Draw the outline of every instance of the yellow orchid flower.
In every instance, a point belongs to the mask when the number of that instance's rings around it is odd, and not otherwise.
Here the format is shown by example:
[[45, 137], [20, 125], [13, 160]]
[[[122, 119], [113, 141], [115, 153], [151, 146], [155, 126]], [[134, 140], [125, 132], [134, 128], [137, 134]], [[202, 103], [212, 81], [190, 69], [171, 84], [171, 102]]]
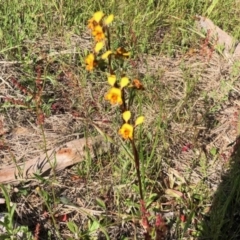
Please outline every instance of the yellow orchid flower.
[[88, 20], [88, 24], [87, 27], [91, 30], [93, 31], [96, 25], [97, 25], [93, 18], [92, 18]]
[[116, 52], [116, 56], [119, 57], [126, 57], [126, 58], [130, 56], [130, 52], [128, 52], [122, 47], [118, 47], [120, 48], [117, 48]]
[[127, 123], [126, 123], [124, 124], [123, 124], [121, 128], [120, 128], [118, 132], [122, 137], [122, 138], [127, 139], [131, 139], [132, 141], [133, 137], [133, 126]]
[[129, 84], [129, 79], [127, 77], [123, 77], [122, 79], [121, 77], [120, 83], [120, 87], [121, 89], [125, 87]]
[[110, 54], [112, 54], [112, 52], [113, 51], [109, 50], [103, 54], [101, 58], [104, 60], [107, 59]]
[[104, 46], [104, 42], [98, 42], [95, 46], [94, 50], [97, 54]]
[[104, 15], [105, 14], [101, 11], [97, 11], [99, 12], [95, 12], [93, 16], [93, 20], [97, 22], [98, 23], [101, 21]]
[[122, 93], [120, 89], [118, 88], [112, 87], [107, 93], [105, 96], [105, 99], [109, 101], [111, 101], [109, 102], [113, 105], [117, 104], [121, 105], [123, 103], [122, 98]]
[[108, 83], [113, 87], [116, 82], [116, 75], [109, 75], [108, 78]]
[[143, 123], [144, 121], [144, 116], [141, 116], [137, 118], [135, 122], [135, 126], [136, 126]]
[[100, 41], [104, 40], [105, 39], [105, 35], [103, 31], [103, 29], [100, 25], [96, 25], [98, 26], [95, 26], [93, 31], [92, 32], [93, 36], [95, 37], [95, 41], [99, 42]]
[[90, 54], [85, 58], [85, 62], [87, 66], [86, 67], [87, 70], [90, 71], [94, 69], [92, 68], [94, 68], [96, 64], [95, 59], [93, 54], [92, 53]]
[[104, 21], [105, 26], [106, 25], [109, 25], [113, 20], [114, 19], [114, 15], [112, 14], [110, 14]]
[[131, 112], [129, 111], [125, 111], [122, 115], [124, 120], [126, 123], [130, 120], [131, 116]]

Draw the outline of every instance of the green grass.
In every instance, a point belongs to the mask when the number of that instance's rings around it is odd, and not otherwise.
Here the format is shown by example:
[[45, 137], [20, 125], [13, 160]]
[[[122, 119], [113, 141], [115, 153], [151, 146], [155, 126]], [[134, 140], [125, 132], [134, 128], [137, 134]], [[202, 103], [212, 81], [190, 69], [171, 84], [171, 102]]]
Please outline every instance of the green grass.
[[[4, 82], [9, 89], [3, 89], [0, 113], [7, 118], [10, 131], [18, 126], [30, 127], [35, 126], [40, 112], [45, 114], [46, 119], [53, 119], [50, 123], [63, 139], [69, 135], [90, 136], [98, 134], [96, 127], [113, 139], [114, 147], [106, 155], [99, 155], [95, 160], [87, 155], [83, 162], [49, 179], [36, 176], [39, 192], [32, 186], [19, 185], [17, 193], [13, 187], [1, 187], [0, 196], [6, 198], [6, 206], [0, 206], [0, 210], [8, 213], [5, 225], [8, 229], [8, 237], [16, 235], [12, 221], [19, 218], [19, 204], [11, 206], [8, 202], [26, 203], [25, 209], [32, 207], [34, 217], [30, 223], [24, 222], [24, 217], [19, 220], [24, 225], [29, 225], [29, 229], [23, 227], [19, 229], [27, 234], [36, 231], [37, 223], [41, 223], [39, 239], [144, 239], [143, 229], [140, 223], [139, 192], [131, 146], [116, 135], [120, 125], [120, 113], [109, 105], [103, 98], [107, 90], [105, 75], [99, 70], [93, 73], [86, 72], [84, 62], [85, 57], [92, 47], [91, 39], [86, 27], [87, 21], [95, 11], [102, 10], [107, 14], [112, 13], [116, 16], [112, 27], [113, 47], [121, 44], [133, 54], [126, 72], [132, 78], [137, 77], [143, 82], [145, 89], [136, 96], [133, 106], [134, 117], [144, 114], [147, 121], [137, 130], [137, 145], [139, 149], [143, 189], [146, 204], [148, 208], [150, 224], [154, 227], [157, 214], [162, 214], [169, 230], [167, 239], [238, 239], [239, 228], [236, 223], [238, 221], [239, 195], [238, 191], [239, 179], [238, 152], [232, 159], [232, 163], [228, 165], [222, 161], [220, 145], [214, 145], [219, 139], [212, 132], [223, 123], [219, 119], [219, 111], [228, 99], [229, 91], [235, 87], [239, 74], [239, 64], [235, 63], [234, 67], [223, 74], [218, 72], [218, 60], [211, 59], [209, 64], [205, 62], [201, 52], [202, 40], [194, 24], [196, 14], [209, 17], [213, 22], [236, 39], [240, 39], [239, 11], [237, 0], [218, 1], [182, 0], [145, 1], [135, 0], [106, 1], [48, 0], [34, 1], [0, 0], [0, 60], [6, 64], [7, 68], [2, 70]], [[80, 117], [65, 125], [68, 130], [56, 128], [63, 115]], [[43, 91], [40, 93], [37, 83], [37, 66], [40, 66]], [[51, 143], [42, 136], [42, 141], [36, 148], [46, 150]], [[221, 176], [218, 164], [228, 169], [222, 183], [218, 186]], [[26, 89], [26, 93], [10, 79], [11, 75]], [[186, 55], [191, 49], [199, 49], [192, 59]], [[63, 224], [60, 217], [66, 213], [69, 221]], [[9, 140], [1, 133], [0, 145]], [[16, 99], [12, 102], [4, 100], [6, 96]], [[36, 200], [43, 203], [35, 210]], [[46, 123], [43, 133], [51, 128]], [[49, 218], [43, 218], [44, 212], [48, 212]], [[32, 218], [24, 210], [25, 218]], [[71, 180], [73, 176], [78, 176], [77, 180]], [[63, 199], [70, 199], [63, 205]], [[38, 92], [42, 100], [37, 100]], [[189, 148], [185, 153], [182, 148]]]
[[[192, 45], [192, 33], [187, 30], [193, 28], [194, 17], [197, 14], [210, 17], [214, 21], [221, 27], [226, 30], [235, 37], [239, 39], [238, 18], [239, 11], [236, 7], [236, 1], [225, 1], [223, 5], [218, 1], [178, 1], [174, 0], [168, 1], [162, 1], [158, 3], [154, 1], [118, 1], [118, 4], [114, 1], [91, 1], [87, 2], [73, 1], [39, 1], [29, 0], [22, 3], [16, 0], [14, 1], [2, 1], [0, 10], [1, 14], [1, 22], [0, 26], [1, 32], [1, 52], [5, 52], [5, 55], [13, 55], [21, 59], [26, 53], [26, 45], [23, 41], [29, 41], [34, 42], [36, 39], [41, 38], [45, 35], [57, 38], [61, 36], [65, 37], [71, 33], [81, 34], [85, 29], [85, 24], [90, 15], [97, 10], [102, 9], [107, 13], [115, 13], [117, 29], [124, 29], [124, 36], [128, 45], [132, 43], [134, 37], [138, 43], [134, 47], [137, 52], [153, 51], [153, 49], [159, 48], [170, 53], [177, 49], [184, 49]], [[159, 43], [150, 41], [156, 33], [157, 28], [160, 34], [164, 34], [163, 42]], [[227, 7], [232, 12], [224, 11]]]

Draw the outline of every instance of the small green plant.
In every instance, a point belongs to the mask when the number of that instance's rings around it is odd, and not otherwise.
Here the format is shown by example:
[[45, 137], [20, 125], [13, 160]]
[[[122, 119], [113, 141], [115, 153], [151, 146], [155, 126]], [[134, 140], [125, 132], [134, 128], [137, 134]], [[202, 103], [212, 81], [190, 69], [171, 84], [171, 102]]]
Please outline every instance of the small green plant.
[[2, 216], [3, 221], [2, 222], [0, 218], [0, 224], [2, 227], [3, 234], [0, 234], [0, 240], [13, 240], [17, 239], [32, 240], [33, 238], [31, 233], [26, 226], [21, 226], [14, 222], [14, 215], [16, 207], [16, 203], [12, 204], [10, 198], [7, 188], [3, 185], [1, 185], [0, 188], [4, 196], [6, 202], [7, 212], [5, 213], [3, 213], [3, 218]]

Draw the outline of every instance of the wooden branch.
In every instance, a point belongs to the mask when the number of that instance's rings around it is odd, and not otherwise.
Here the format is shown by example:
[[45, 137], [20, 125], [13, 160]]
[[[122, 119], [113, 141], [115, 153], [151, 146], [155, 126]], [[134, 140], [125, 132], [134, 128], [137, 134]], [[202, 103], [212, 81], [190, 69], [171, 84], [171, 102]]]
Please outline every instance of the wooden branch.
[[30, 179], [34, 177], [34, 173], [42, 176], [46, 176], [52, 173], [53, 171], [58, 172], [63, 169], [67, 167], [82, 161], [87, 154], [91, 157], [95, 157], [99, 154], [106, 152], [110, 149], [110, 143], [105, 140], [102, 136], [96, 136], [98, 137], [88, 138], [89, 139], [84, 138], [71, 141], [57, 148], [52, 149], [42, 154], [38, 157], [27, 161], [25, 163], [9, 165], [0, 170], [0, 183], [7, 184], [17, 184], [22, 181]]
[[224, 47], [223, 53], [228, 59], [232, 54], [233, 59], [235, 60], [239, 60], [240, 58], [240, 43], [235, 39], [217, 26], [209, 19], [201, 16], [197, 16], [198, 22], [197, 20], [197, 24], [200, 29], [204, 29], [206, 31], [210, 31], [210, 37], [215, 40], [217, 44]]

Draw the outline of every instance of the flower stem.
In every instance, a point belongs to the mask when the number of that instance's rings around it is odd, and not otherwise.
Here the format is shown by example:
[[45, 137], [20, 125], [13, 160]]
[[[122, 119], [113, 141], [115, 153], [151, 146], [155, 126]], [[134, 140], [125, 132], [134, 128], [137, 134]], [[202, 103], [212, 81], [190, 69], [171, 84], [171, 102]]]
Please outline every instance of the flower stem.
[[[110, 32], [108, 27], [106, 27], [107, 35], [107, 50], [110, 50], [111, 49], [111, 45]], [[111, 62], [112, 58], [111, 53], [108, 58], [109, 73], [112, 74], [113, 74], [113, 71], [111, 67]]]
[[122, 91], [122, 99], [123, 103], [121, 107], [121, 113], [125, 112], [126, 110], [127, 112], [127, 108], [125, 98], [125, 93], [124, 88], [120, 91]]
[[129, 140], [131, 141], [134, 157], [135, 165], [138, 181], [140, 196], [141, 200], [144, 200], [143, 192], [142, 187], [141, 177], [140, 170], [140, 165], [139, 156], [134, 140]]

